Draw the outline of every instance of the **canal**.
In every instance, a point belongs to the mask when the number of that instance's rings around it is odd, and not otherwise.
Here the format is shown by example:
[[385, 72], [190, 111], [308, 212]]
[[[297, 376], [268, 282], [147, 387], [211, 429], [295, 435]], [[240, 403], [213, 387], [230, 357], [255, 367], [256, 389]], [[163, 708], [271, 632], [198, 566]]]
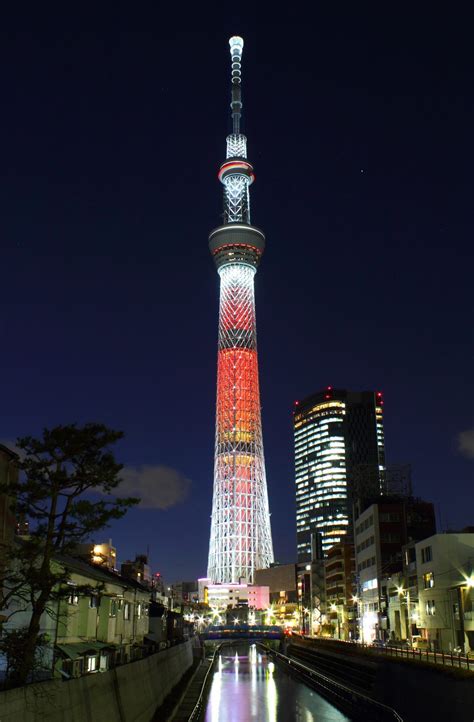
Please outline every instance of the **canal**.
[[286, 673], [283, 667], [274, 663], [269, 657], [254, 645], [241, 644], [230, 647], [224, 647], [219, 655], [212, 681], [205, 716], [205, 722], [319, 722], [342, 722], [349, 721], [348, 717], [311, 689]]

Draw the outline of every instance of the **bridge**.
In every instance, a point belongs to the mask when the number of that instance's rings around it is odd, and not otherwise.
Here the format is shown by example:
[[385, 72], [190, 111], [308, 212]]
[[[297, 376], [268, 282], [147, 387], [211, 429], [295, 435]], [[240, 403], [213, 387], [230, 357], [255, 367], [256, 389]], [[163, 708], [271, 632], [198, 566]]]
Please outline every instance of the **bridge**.
[[276, 640], [281, 641], [284, 637], [282, 627], [275, 625], [252, 625], [245, 623], [238, 624], [218, 625], [211, 625], [200, 635], [204, 642], [210, 641], [243, 640], [251, 642], [266, 640]]

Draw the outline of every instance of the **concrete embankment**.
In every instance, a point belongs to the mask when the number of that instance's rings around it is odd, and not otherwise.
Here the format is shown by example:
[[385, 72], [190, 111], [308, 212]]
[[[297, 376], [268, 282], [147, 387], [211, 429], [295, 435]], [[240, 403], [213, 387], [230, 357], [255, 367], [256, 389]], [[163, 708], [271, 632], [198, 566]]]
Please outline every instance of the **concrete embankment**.
[[348, 645], [343, 643], [312, 640], [295, 640], [287, 646], [287, 654], [322, 673], [379, 701], [393, 708], [401, 715], [405, 722], [418, 722], [423, 719], [433, 722], [471, 722], [474, 718], [474, 674], [459, 670], [439, 667], [409, 660], [402, 660], [375, 653], [369, 654], [358, 652], [356, 645]]
[[151, 722], [156, 710], [192, 664], [193, 656], [191, 642], [189, 641], [138, 661], [121, 666], [107, 672], [94, 674], [67, 681], [53, 680], [0, 692], [0, 722], [70, 722], [75, 719], [84, 722]]

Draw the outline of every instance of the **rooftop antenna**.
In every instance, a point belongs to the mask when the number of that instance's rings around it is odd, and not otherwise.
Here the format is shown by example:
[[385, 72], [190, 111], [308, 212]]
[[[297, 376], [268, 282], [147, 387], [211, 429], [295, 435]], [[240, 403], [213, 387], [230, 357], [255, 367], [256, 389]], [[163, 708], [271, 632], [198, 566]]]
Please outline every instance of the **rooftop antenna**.
[[232, 62], [232, 69], [231, 76], [232, 80], [231, 97], [231, 104], [233, 127], [233, 133], [237, 135], [240, 133], [240, 123], [242, 107], [241, 92], [241, 62], [244, 42], [242, 37], [234, 36], [229, 39], [230, 50]]

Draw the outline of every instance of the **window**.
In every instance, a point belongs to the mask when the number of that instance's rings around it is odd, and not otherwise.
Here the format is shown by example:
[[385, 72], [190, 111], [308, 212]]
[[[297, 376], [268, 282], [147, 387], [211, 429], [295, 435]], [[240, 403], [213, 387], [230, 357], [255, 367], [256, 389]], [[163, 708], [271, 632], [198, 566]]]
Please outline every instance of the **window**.
[[97, 670], [98, 666], [98, 657], [96, 656], [91, 656], [87, 657], [87, 672], [92, 672]]
[[115, 617], [117, 613], [117, 601], [116, 599], [112, 599], [111, 601], [110, 599], [109, 616], [110, 617]]
[[422, 563], [426, 563], [432, 560], [432, 547], [430, 546], [426, 546], [428, 547], [424, 547], [421, 551]]
[[423, 574], [424, 589], [428, 589], [434, 587], [434, 576], [432, 572], [428, 572]]
[[369, 580], [362, 583], [362, 591], [368, 591], [366, 590], [376, 589], [378, 585], [377, 579], [375, 578], [370, 580]]
[[357, 551], [358, 553], [375, 543], [375, 539], [373, 535], [357, 546]]
[[78, 605], [79, 601], [79, 597], [76, 591], [72, 590], [69, 594], [68, 598], [67, 599], [67, 603], [70, 605]]
[[137, 606], [137, 610], [136, 615], [137, 613], [137, 618], [139, 618], [140, 619], [142, 615], [142, 603], [138, 603]]
[[385, 533], [380, 535], [380, 539], [382, 543], [400, 543], [401, 539], [399, 534], [393, 533]]
[[126, 602], [124, 604], [123, 610], [123, 614], [124, 620], [129, 620], [130, 618], [130, 603]]
[[379, 514], [379, 521], [382, 522], [400, 522], [400, 515], [399, 513], [391, 512], [392, 513], [387, 512], [383, 512]]
[[98, 608], [100, 605], [100, 597], [96, 594], [92, 594], [89, 599], [89, 607], [92, 608]]
[[435, 601], [433, 600], [428, 600], [425, 605], [426, 613], [431, 616], [435, 616]]

